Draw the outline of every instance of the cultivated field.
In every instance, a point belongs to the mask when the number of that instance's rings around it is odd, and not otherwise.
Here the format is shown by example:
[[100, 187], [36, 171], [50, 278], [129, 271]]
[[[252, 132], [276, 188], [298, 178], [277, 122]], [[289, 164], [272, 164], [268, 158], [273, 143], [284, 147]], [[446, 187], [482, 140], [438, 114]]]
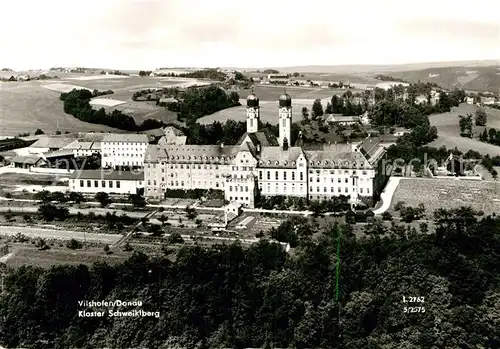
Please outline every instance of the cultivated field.
[[[475, 139], [472, 139], [460, 136], [459, 119], [459, 115], [466, 115], [469, 113], [474, 115], [478, 107], [474, 105], [470, 105], [463, 103], [458, 107], [454, 107], [450, 112], [431, 115], [429, 117], [431, 124], [437, 127], [438, 131], [438, 138], [429, 145], [438, 147], [443, 145], [451, 149], [455, 147], [464, 152], [470, 149], [475, 150], [483, 154], [489, 154], [494, 157], [500, 153], [500, 147], [486, 143], [481, 142], [476, 138], [484, 129], [484, 127], [478, 127], [474, 126], [474, 133]], [[486, 107], [484, 109], [488, 115], [487, 124], [487, 128], [491, 127], [500, 129], [500, 110]]]
[[63, 104], [59, 99], [60, 93], [41, 87], [49, 82], [30, 81], [29, 82], [0, 82], [0, 98], [1, 102], [0, 115], [0, 135], [5, 136], [13, 136], [21, 133], [30, 132], [32, 133], [39, 128], [47, 132], [56, 132], [58, 125], [61, 132], [68, 131], [79, 131], [83, 132], [90, 131], [96, 132], [103, 131], [115, 131], [114, 129], [106, 126], [87, 123], [81, 121], [63, 112]]
[[96, 99], [92, 99], [89, 103], [94, 106], [110, 107], [114, 107], [127, 103], [127, 102], [109, 98], [94, 98]]
[[411, 206], [415, 206], [422, 202], [425, 206], [427, 215], [432, 215], [434, 211], [439, 208], [457, 208], [463, 206], [470, 206], [476, 210], [482, 210], [486, 215], [500, 212], [500, 183], [489, 181], [471, 181], [451, 179], [414, 179], [402, 178], [393, 196], [391, 208], [388, 210], [394, 212], [394, 206], [397, 202], [402, 201], [407, 205]]
[[88, 88], [76, 85], [60, 83], [52, 83], [50, 84], [45, 84], [40, 86], [42, 87], [56, 92], [63, 93], [68, 93], [74, 89], [84, 89], [91, 90]]

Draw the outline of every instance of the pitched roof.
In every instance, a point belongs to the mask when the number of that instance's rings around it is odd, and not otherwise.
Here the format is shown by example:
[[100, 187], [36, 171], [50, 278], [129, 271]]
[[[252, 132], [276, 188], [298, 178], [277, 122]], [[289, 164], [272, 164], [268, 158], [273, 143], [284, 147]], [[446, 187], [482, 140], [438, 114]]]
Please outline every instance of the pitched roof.
[[164, 136], [164, 132], [162, 128], [156, 128], [158, 129], [153, 129], [141, 132], [144, 134], [156, 137], [160, 137]]
[[247, 137], [249, 137], [253, 145], [257, 145], [259, 143], [263, 146], [278, 146], [278, 142], [276, 138], [273, 134], [271, 134], [269, 130], [264, 130], [253, 133], [245, 133], [239, 140], [236, 145], [242, 145], [242, 144]]
[[144, 173], [141, 171], [131, 171], [109, 170], [89, 170], [75, 171], [71, 174], [70, 179], [93, 180], [129, 180], [144, 181]]
[[259, 156], [259, 167], [268, 168], [294, 168], [297, 166], [292, 163], [297, 160], [304, 153], [300, 147], [290, 147], [286, 150], [283, 150], [283, 148], [278, 146], [272, 146], [270, 147], [262, 147]]
[[13, 163], [17, 163], [30, 164], [34, 165], [35, 164], [40, 160], [43, 160], [43, 158], [39, 156], [16, 156], [10, 161]]
[[158, 162], [158, 158], [163, 158], [182, 162], [201, 163], [208, 161], [217, 162], [229, 161], [237, 152], [241, 150], [241, 147], [237, 146], [205, 145], [149, 145], [146, 151], [145, 158], [145, 162]]
[[73, 156], [73, 150], [71, 149], [60, 149], [60, 150], [49, 152], [42, 153], [44, 154], [42, 155], [46, 158], [60, 157], [67, 156]]
[[74, 139], [69, 138], [55, 137], [42, 137], [37, 141], [30, 146], [32, 148], [62, 148], [67, 145], [75, 141], [74, 140]]
[[362, 162], [364, 167], [369, 167], [369, 164], [362, 153], [354, 151], [350, 148], [344, 147], [344, 149], [326, 149], [319, 151], [305, 151], [308, 162], [309, 160], [308, 168], [331, 168], [335, 167], [344, 168], [360, 167]]
[[163, 130], [164, 134], [171, 133], [172, 133], [177, 136], [184, 136], [184, 133], [180, 130], [176, 128], [171, 126], [166, 126], [168, 127], [164, 127]]
[[116, 134], [112, 133], [110, 134], [106, 134], [103, 138], [102, 142], [122, 142], [143, 143], [148, 143], [149, 141], [148, 136], [145, 134], [136, 134], [132, 133], [126, 134]]
[[336, 115], [332, 114], [327, 116], [327, 121], [330, 122], [355, 122], [359, 121], [359, 116], [352, 116]]

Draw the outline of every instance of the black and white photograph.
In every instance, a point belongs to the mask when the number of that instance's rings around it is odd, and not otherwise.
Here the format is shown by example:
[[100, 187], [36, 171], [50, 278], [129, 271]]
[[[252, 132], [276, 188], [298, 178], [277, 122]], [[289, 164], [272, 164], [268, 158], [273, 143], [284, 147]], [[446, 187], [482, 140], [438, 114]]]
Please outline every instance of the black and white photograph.
[[500, 1], [480, 0], [470, 3], [442, 0], [412, 2], [389, 0], [325, 1], [134, 0], [40, 1], [19, 0], [2, 3], [0, 73], [0, 349], [227, 349], [500, 349], [500, 60]]

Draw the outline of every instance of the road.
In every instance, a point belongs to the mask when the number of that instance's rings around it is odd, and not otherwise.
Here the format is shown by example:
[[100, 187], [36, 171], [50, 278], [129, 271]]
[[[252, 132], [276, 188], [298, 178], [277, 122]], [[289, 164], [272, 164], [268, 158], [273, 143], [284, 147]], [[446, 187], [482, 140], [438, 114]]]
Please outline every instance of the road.
[[4, 226], [0, 225], [0, 235], [9, 236], [14, 236], [19, 233], [32, 238], [36, 238], [38, 237], [46, 239], [68, 240], [73, 239], [84, 241], [89, 241], [112, 244], [119, 240], [123, 236], [116, 234], [100, 234], [79, 232], [75, 231], [50, 229], [32, 227]]
[[[138, 227], [142, 224], [142, 220], [141, 220], [124, 236], [114, 243], [112, 247], [118, 247], [124, 244], [132, 235], [137, 227]], [[147, 215], [143, 216], [147, 219], [155, 215], [158, 211], [159, 210], [154, 210], [156, 211], [149, 212]]]

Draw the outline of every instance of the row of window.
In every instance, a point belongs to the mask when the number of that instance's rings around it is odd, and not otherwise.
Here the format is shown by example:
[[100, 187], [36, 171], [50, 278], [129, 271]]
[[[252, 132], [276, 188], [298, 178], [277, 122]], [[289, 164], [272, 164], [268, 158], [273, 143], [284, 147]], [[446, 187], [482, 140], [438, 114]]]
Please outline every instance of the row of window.
[[[338, 169], [336, 173], [335, 170], [329, 170], [329, 174], [331, 175], [340, 174], [338, 175], [345, 174], [347, 175], [351, 173], [351, 170], [347, 170], [347, 169], [342, 170]], [[309, 174], [312, 175], [316, 174], [317, 176], [321, 175], [321, 170], [309, 170]], [[369, 173], [365, 170], [362, 170], [361, 173], [362, 175], [366, 175]], [[353, 176], [354, 175], [359, 173], [355, 170], [352, 170], [352, 171]], [[325, 175], [325, 171], [327, 170], [323, 170], [323, 175]]]
[[[236, 200], [245, 201], [249, 201], [249, 197], [234, 197], [235, 202]], [[228, 200], [233, 201], [233, 197], [232, 196], [228, 198], [230, 199]]]
[[126, 166], [142, 166], [142, 162], [138, 161], [119, 161], [117, 162], [105, 162], [105, 167]]
[[[185, 185], [185, 181], [171, 181], [166, 183], [170, 186], [180, 186], [184, 187]], [[157, 185], [157, 181], [155, 180], [153, 180], [153, 186], [155, 186]], [[202, 187], [202, 181], [198, 181], [198, 186]], [[215, 182], [215, 187], [219, 188], [219, 182]], [[152, 182], [151, 180], [150, 180], [147, 181], [149, 187], [150, 186]], [[203, 185], [205, 186], [207, 185], [207, 181], [203, 181]], [[162, 176], [162, 182], [166, 181], [165, 180], [164, 176], [163, 178]], [[209, 185], [212, 186], [212, 182], [210, 180]], [[196, 185], [196, 182], [193, 181], [193, 184]]]
[[[237, 191], [243, 192], [243, 186], [235, 186], [234, 189], [235, 192], [239, 192]], [[249, 191], [248, 186], [245, 186], [244, 189], [245, 192], [248, 192]], [[233, 191], [233, 186], [229, 186], [229, 190], [230, 192]]]
[[[106, 188], [106, 181], [104, 180], [101, 181], [97, 180], [91, 181], [93, 180], [86, 180], [86, 187], [92, 187], [92, 181], [93, 183], [93, 187], [96, 188], [100, 188], [98, 187], [105, 188]], [[109, 181], [108, 182], [108, 186], [109, 188], [113, 188], [113, 182], [115, 182], [111, 180]], [[85, 182], [84, 180], [80, 180], [80, 187], [85, 187]], [[117, 180], [116, 183], [116, 188], [120, 188], [120, 181]], [[141, 185], [141, 182], [139, 182], [139, 185]], [[101, 186], [99, 186], [99, 183], [101, 183]]]
[[[303, 172], [299, 172], [299, 180], [302, 181], [304, 180], [304, 174]], [[267, 176], [267, 180], [271, 180], [271, 171], [267, 171], [266, 176]], [[279, 180], [279, 171], [275, 171], [275, 180]], [[295, 171], [292, 171], [291, 174], [291, 180], [294, 181], [295, 179]], [[263, 178], [263, 171], [259, 171], [259, 179], [262, 180]], [[287, 180], [287, 172], [282, 172], [283, 174], [283, 180]]]
[[103, 146], [116, 145], [122, 146], [126, 145], [131, 146], [135, 146], [146, 147], [147, 145], [147, 143], [141, 142], [103, 142]]
[[[334, 187], [330, 187], [330, 192], [333, 193], [335, 192], [335, 188]], [[323, 190], [324, 194], [328, 192], [327, 187], [324, 187]], [[349, 191], [348, 187], [345, 187], [344, 190], [345, 193], [348, 193]], [[317, 188], [316, 186], [316, 192], [321, 192], [320, 189], [319, 185]], [[364, 188], [359, 188], [360, 193], [364, 193]], [[342, 192], [342, 188], [340, 187], [338, 187], [337, 192]], [[366, 194], [369, 194], [370, 190], [369, 188], [366, 188]], [[314, 192], [312, 185], [309, 189], [310, 192]]]

